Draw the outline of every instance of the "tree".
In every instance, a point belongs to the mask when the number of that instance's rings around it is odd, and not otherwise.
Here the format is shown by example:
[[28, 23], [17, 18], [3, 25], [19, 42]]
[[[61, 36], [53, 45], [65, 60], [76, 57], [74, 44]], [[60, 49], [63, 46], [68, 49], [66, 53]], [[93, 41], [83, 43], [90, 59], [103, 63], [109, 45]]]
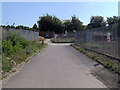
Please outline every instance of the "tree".
[[63, 20], [63, 24], [64, 34], [66, 30], [67, 31], [69, 32], [73, 30], [71, 27], [71, 21], [67, 19], [68, 20]]
[[82, 22], [74, 15], [73, 17], [72, 15], [71, 25], [73, 30], [82, 30], [83, 28], [83, 24], [82, 26], [83, 22]]
[[103, 17], [101, 16], [92, 16], [90, 22], [87, 27], [87, 29], [95, 28], [99, 27], [106, 26], [106, 22], [105, 22]]
[[37, 30], [37, 24], [34, 24], [32, 28], [35, 30]]
[[12, 26], [8, 25], [7, 24], [6, 28], [10, 28]]
[[56, 33], [62, 33], [62, 21], [58, 18], [56, 16], [52, 16], [52, 15], [47, 14], [38, 18], [40, 19], [37, 21], [38, 25], [40, 31], [54, 31]]
[[22, 29], [25, 30], [29, 30], [29, 27], [25, 26], [24, 25]]
[[20, 25], [19, 25], [14, 28], [17, 29], [29, 30], [30, 28], [26, 26]]
[[23, 25], [20, 25], [16, 26], [15, 30], [16, 29], [23, 29]]
[[84, 29], [83, 23], [74, 15], [74, 17], [73, 15], [71, 20], [67, 20], [69, 19], [63, 21], [63, 25], [64, 31], [72, 32], [71, 31], [73, 32], [73, 30], [80, 30]]
[[107, 23], [108, 25], [112, 25], [112, 24], [120, 22], [120, 17], [114, 16], [112, 17], [107, 17]]
[[12, 25], [9, 27], [14, 29], [16, 27]]

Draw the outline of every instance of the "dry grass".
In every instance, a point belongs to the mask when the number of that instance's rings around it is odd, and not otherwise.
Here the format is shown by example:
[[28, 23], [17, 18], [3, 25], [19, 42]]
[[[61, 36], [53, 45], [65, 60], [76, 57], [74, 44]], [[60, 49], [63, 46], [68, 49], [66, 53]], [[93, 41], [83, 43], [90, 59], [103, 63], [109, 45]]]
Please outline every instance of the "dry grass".
[[104, 55], [102, 55], [92, 51], [89, 51], [81, 47], [74, 45], [76, 44], [71, 44], [72, 48], [73, 47], [82, 53], [86, 55], [90, 58], [96, 61], [101, 64], [105, 67], [109, 69], [111, 71], [115, 73], [116, 73], [120, 74], [120, 62], [119, 62], [108, 57]]

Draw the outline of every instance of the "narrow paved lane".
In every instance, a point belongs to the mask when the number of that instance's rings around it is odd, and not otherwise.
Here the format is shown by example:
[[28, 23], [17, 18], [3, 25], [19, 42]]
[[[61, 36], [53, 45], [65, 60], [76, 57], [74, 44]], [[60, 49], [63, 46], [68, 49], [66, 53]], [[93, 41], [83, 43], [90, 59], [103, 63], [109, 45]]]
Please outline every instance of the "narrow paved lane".
[[3, 87], [6, 88], [105, 88], [106, 86], [101, 82], [94, 77], [90, 72], [89, 68], [84, 64], [83, 60], [86, 60], [86, 58], [89, 62], [89, 58], [81, 54], [78, 55], [78, 51], [68, 45], [60, 44], [52, 44], [50, 45], [40, 53], [36, 56], [32, 58], [32, 60], [25, 64], [21, 71], [16, 74], [5, 84], [3, 84]]

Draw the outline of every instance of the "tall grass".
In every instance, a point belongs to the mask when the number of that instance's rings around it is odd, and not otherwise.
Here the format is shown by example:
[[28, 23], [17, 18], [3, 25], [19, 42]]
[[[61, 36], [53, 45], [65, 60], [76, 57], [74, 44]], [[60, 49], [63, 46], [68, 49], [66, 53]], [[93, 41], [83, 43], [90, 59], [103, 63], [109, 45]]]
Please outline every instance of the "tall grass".
[[38, 41], [28, 41], [23, 38], [15, 33], [11, 33], [9, 37], [7, 37], [7, 39], [2, 41], [2, 74], [4, 74], [8, 72], [13, 68], [19, 64], [23, 62], [29, 57], [33, 54], [42, 49], [42, 48], [46, 45]]

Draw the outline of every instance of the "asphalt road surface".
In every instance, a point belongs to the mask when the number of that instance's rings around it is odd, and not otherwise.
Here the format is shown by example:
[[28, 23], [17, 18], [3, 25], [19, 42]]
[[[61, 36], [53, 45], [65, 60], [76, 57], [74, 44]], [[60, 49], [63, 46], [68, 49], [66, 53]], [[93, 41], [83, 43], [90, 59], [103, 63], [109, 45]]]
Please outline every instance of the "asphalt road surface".
[[82, 54], [77, 51], [68, 44], [49, 44], [47, 48], [45, 49], [40, 53], [34, 57], [27, 63], [25, 65], [20, 71], [13, 76], [12, 76], [10, 80], [3, 84], [3, 88], [106, 88], [106, 87], [103, 83], [98, 80], [91, 74], [90, 69], [87, 65], [84, 64], [84, 60], [88, 60], [89, 62], [89, 58], [88, 58]]

